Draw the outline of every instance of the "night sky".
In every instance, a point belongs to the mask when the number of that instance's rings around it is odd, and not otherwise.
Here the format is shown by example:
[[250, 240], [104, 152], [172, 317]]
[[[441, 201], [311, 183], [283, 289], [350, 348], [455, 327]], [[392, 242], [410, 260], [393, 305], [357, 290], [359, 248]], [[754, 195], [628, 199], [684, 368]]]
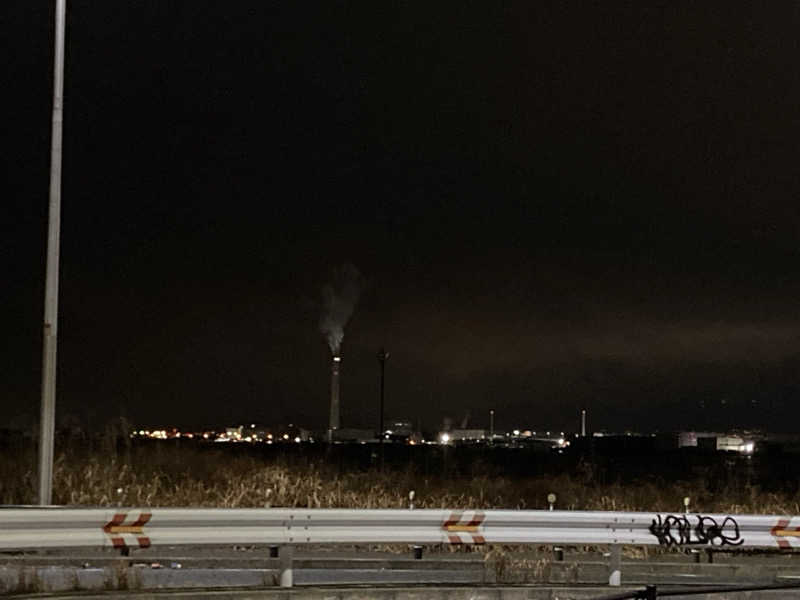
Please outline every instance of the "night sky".
[[[380, 346], [392, 353], [386, 367], [386, 412], [436, 430], [445, 418], [487, 428], [489, 408], [496, 409], [498, 427], [578, 428], [578, 410], [588, 408], [591, 428], [654, 430], [744, 427], [796, 432], [800, 409], [800, 202], [800, 76], [798, 72], [800, 7], [789, 1], [419, 2], [225, 2], [68, 0], [57, 421], [69, 415], [91, 423], [122, 414], [138, 425], [221, 426], [251, 421], [323, 427], [327, 422], [330, 353], [319, 328], [324, 286], [339, 265], [351, 263], [363, 274], [363, 291], [343, 337], [342, 425], [371, 428], [377, 421]], [[47, 217], [54, 0], [5, 0], [0, 7], [4, 102], [0, 266], [3, 283], [0, 349], [0, 427], [38, 420]]]

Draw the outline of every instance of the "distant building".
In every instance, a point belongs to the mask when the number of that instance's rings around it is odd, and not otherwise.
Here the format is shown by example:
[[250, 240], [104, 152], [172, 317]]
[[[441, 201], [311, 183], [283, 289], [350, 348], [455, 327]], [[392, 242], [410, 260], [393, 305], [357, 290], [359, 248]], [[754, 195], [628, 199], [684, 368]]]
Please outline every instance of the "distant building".
[[746, 439], [738, 435], [730, 435], [711, 432], [682, 432], [678, 434], [678, 448], [695, 447], [706, 450], [721, 451], [734, 451], [748, 454], [753, 452], [755, 447], [755, 442], [751, 439]]
[[716, 450], [721, 451], [733, 451], [745, 453], [752, 453], [754, 449], [754, 442], [745, 440], [741, 437], [737, 436], [721, 436], [716, 438]]
[[333, 441], [343, 443], [358, 443], [377, 442], [375, 432], [371, 429], [345, 428], [340, 428], [333, 431]]
[[230, 440], [238, 440], [242, 438], [242, 433], [243, 427], [239, 426], [237, 427], [226, 427], [225, 432], [225, 437]]
[[713, 432], [704, 432], [687, 431], [678, 433], [678, 448], [689, 447], [694, 447], [703, 446], [711, 442], [704, 442], [700, 440], [714, 440], [713, 443], [716, 444], [715, 440], [720, 434]]
[[414, 433], [413, 425], [410, 420], [400, 419], [393, 419], [384, 423], [384, 433], [391, 435], [409, 437]]
[[487, 431], [484, 429], [454, 429], [447, 433], [451, 442], [474, 442], [481, 441], [489, 437]]

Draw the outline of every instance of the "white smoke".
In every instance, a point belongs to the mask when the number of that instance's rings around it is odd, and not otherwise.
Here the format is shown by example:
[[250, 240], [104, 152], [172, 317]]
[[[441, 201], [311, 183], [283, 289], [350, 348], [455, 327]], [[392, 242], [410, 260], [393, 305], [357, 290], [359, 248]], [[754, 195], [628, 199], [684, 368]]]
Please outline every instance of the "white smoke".
[[352, 315], [358, 300], [363, 283], [362, 276], [354, 265], [347, 263], [334, 269], [331, 280], [322, 289], [323, 311], [320, 321], [320, 330], [326, 338], [332, 354], [336, 357], [339, 353], [344, 334], [344, 328]]

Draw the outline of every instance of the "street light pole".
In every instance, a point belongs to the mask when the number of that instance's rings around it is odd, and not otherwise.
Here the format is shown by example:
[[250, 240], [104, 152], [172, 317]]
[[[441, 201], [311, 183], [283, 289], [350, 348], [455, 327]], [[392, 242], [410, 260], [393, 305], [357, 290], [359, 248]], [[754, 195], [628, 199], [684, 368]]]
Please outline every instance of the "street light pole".
[[43, 332], [43, 358], [41, 400], [41, 413], [39, 437], [39, 488], [38, 505], [48, 505], [52, 503], [52, 480], [55, 419], [57, 329], [58, 303], [60, 219], [63, 110], [64, 53], [66, 0], [56, 0], [54, 58], [54, 77], [52, 115], [48, 234], [46, 269], [45, 302]]
[[381, 471], [383, 471], [384, 465], [384, 448], [383, 444], [384, 440], [384, 401], [385, 379], [385, 365], [386, 361], [389, 357], [389, 353], [383, 348], [381, 348], [378, 353], [377, 357], [380, 364], [381, 375], [380, 376], [380, 395], [379, 416], [378, 437], [380, 449], [380, 465]]

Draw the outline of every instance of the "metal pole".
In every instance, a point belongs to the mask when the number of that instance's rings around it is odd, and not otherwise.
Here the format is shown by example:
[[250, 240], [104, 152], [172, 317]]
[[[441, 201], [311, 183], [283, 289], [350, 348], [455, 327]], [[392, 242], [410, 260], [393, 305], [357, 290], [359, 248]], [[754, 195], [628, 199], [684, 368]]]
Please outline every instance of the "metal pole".
[[384, 438], [384, 400], [385, 378], [385, 363], [389, 356], [388, 352], [386, 352], [384, 348], [381, 348], [378, 353], [378, 359], [381, 367], [380, 388], [379, 422], [378, 432], [378, 436], [380, 451], [380, 467], [382, 472], [384, 466], [384, 448], [383, 444]]
[[492, 408], [490, 411], [490, 443], [492, 443], [494, 438], [494, 416], [495, 412]]
[[56, 366], [60, 222], [62, 146], [64, 60], [66, 0], [56, 0], [55, 28], [54, 75], [52, 118], [48, 235], [43, 336], [43, 355], [41, 413], [39, 439], [39, 487], [38, 504], [43, 505], [52, 504], [52, 478], [56, 389]]

